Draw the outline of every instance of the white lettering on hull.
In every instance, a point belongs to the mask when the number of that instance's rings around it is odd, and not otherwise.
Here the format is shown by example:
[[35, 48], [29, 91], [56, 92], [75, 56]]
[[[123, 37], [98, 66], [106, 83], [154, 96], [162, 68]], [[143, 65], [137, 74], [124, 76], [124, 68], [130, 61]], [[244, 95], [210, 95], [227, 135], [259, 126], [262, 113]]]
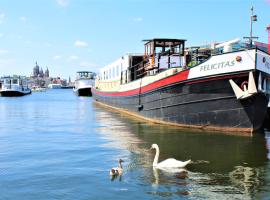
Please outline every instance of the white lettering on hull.
[[[189, 75], [188, 78], [189, 79], [208, 76], [220, 74], [224, 74], [226, 73], [243, 71], [255, 69], [255, 49], [251, 50], [236, 52], [224, 54], [211, 57], [210, 59], [203, 63], [190, 69]], [[240, 59], [236, 60], [237, 57], [242, 59]]]

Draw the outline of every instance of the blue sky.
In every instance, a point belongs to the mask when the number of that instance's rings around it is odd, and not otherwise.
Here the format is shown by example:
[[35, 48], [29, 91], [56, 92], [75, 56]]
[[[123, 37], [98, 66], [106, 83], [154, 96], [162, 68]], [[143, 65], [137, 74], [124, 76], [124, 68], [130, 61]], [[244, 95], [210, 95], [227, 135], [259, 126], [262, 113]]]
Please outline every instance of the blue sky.
[[57, 76], [74, 79], [77, 70], [89, 70], [96, 71], [103, 66], [112, 62], [127, 52], [140, 53], [144, 50], [141, 40], [153, 38], [172, 38], [187, 39], [187, 45], [198, 45], [216, 41], [224, 41], [249, 35], [250, 8], [252, 4], [258, 17], [258, 22], [254, 23], [254, 35], [259, 36], [261, 42], [267, 42], [266, 26], [270, 23], [270, 0], [168, 0], [23, 0], [0, 0], [0, 75], [20, 74], [30, 76], [36, 60], [43, 69], [48, 67], [52, 76]]

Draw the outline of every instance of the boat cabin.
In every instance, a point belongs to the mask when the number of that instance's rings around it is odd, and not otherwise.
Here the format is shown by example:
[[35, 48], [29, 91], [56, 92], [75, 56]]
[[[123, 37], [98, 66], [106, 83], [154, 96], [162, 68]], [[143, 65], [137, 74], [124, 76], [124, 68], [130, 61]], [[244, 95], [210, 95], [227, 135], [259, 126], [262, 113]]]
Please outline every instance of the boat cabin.
[[94, 79], [96, 74], [94, 72], [88, 71], [78, 71], [76, 77], [77, 81], [79, 79]]
[[213, 55], [217, 55], [237, 51], [241, 49], [247, 49], [246, 44], [241, 42], [238, 38], [233, 40], [221, 43], [214, 43], [197, 46], [185, 47], [185, 39], [154, 38], [154, 39], [143, 40], [144, 44], [144, 54], [134, 54], [129, 53], [121, 57], [112, 63], [107, 65], [100, 70], [96, 80], [98, 87], [103, 88], [106, 90], [116, 90], [122, 85], [135, 81], [144, 77], [162, 74], [160, 77], [169, 76], [175, 73], [200, 64], [208, 60]]
[[28, 88], [27, 81], [25, 77], [17, 76], [6, 76], [1, 78], [1, 89], [8, 89], [23, 88], [21, 89], [25, 88]]
[[184, 56], [185, 48], [185, 40], [181, 39], [164, 39], [158, 38], [160, 39], [142, 40], [145, 42], [144, 47], [145, 49], [143, 58], [140, 64], [135, 66], [131, 66], [131, 80], [135, 79], [140, 78], [147, 75], [153, 75], [169, 68], [176, 67], [185, 66], [185, 60]]
[[120, 84], [120, 85], [128, 83], [139, 79], [146, 76], [151, 76], [159, 73], [171, 68], [180, 68], [185, 69], [187, 65], [186, 61], [190, 62], [195, 59], [202, 61], [205, 57], [199, 59], [199, 55], [194, 59], [194, 52], [192, 51], [188, 53], [185, 48], [185, 44], [186, 40], [180, 39], [154, 38], [156, 39], [143, 40], [144, 44], [144, 54], [127, 54], [121, 57], [112, 63], [104, 67], [99, 71], [98, 78], [99, 85], [103, 85], [107, 89], [113, 88]]

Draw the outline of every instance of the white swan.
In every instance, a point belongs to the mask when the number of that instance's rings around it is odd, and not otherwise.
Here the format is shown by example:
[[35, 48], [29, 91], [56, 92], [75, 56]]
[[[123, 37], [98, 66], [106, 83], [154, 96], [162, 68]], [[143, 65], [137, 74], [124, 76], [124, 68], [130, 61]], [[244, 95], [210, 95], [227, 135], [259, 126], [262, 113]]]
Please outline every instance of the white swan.
[[188, 160], [184, 162], [176, 160], [177, 159], [171, 158], [167, 159], [159, 163], [158, 164], [159, 152], [160, 154], [159, 148], [157, 144], [152, 144], [151, 150], [152, 149], [156, 149], [156, 152], [155, 157], [153, 163], [153, 167], [160, 168], [183, 168], [188, 164], [192, 161], [190, 160]]
[[115, 167], [110, 170], [110, 174], [111, 176], [115, 176], [122, 175], [123, 170], [122, 166], [122, 162], [125, 162], [121, 159], [119, 159], [118, 163], [119, 163], [118, 167]]

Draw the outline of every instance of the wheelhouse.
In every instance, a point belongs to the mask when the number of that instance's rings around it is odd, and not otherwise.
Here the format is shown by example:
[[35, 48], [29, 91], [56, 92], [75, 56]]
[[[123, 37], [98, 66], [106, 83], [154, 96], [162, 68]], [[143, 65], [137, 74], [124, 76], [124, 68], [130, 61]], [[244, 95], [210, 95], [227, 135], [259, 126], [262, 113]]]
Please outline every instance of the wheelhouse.
[[77, 71], [76, 79], [94, 79], [96, 75], [94, 72], [86, 71], [79, 71], [78, 73]]

